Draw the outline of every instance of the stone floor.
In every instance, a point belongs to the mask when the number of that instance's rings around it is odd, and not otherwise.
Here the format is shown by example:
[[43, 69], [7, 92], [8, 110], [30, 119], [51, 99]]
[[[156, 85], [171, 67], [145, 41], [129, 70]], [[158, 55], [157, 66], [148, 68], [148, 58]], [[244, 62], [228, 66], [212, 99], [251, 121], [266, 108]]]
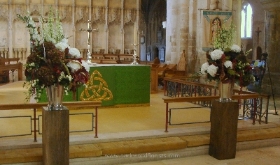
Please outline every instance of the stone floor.
[[238, 151], [235, 159], [219, 160], [216, 159], [208, 155], [190, 156], [192, 157], [179, 158], [164, 160], [145, 162], [136, 163], [124, 164], [125, 165], [184, 165], [182, 164], [189, 165], [279, 165], [280, 159], [280, 146], [275, 146], [273, 147], [269, 147], [259, 148], [247, 150]]
[[[149, 138], [169, 137], [190, 134], [200, 134], [209, 132], [210, 128], [210, 123], [195, 123], [191, 124], [170, 126], [168, 133], [164, 132], [165, 116], [165, 104], [163, 104], [163, 91], [156, 94], [151, 94], [151, 101], [150, 106], [131, 107], [103, 108], [99, 108], [99, 138], [93, 138], [93, 132], [77, 134], [77, 133], [70, 134], [70, 144], [85, 144], [88, 142], [92, 142], [96, 143], [103, 142]], [[85, 158], [70, 159], [70, 164], [85, 164], [96, 164], [100, 165], [121, 164], [151, 165], [202, 164], [200, 165], [213, 164], [221, 165], [228, 164], [232, 165], [251, 164], [257, 165], [260, 164], [277, 164], [280, 160], [280, 138], [261, 141], [256, 141], [237, 144], [237, 154], [235, 159], [222, 160], [218, 160], [208, 155], [208, 146], [201, 146], [193, 148], [187, 148], [182, 150], [159, 152], [141, 154], [111, 155], [111, 157]], [[267, 128], [280, 126], [280, 115], [275, 115], [274, 102], [272, 98], [270, 98], [268, 124], [260, 123], [253, 125], [251, 119], [243, 119], [238, 121], [238, 130], [254, 129], [257, 130]], [[24, 96], [21, 82], [15, 82], [0, 87], [0, 104], [7, 103], [19, 103], [24, 102]], [[31, 136], [24, 136], [13, 138], [0, 138], [0, 148], [2, 149], [40, 146], [42, 141], [39, 135], [38, 142], [34, 143]], [[186, 121], [191, 122], [208, 121], [210, 116], [210, 109], [204, 108], [205, 109], [183, 111], [178, 114], [174, 114], [174, 122], [182, 122]], [[21, 127], [21, 123], [17, 126], [15, 122], [1, 122], [0, 134], [9, 133], [12, 131], [22, 131], [25, 127]], [[86, 127], [88, 124], [86, 117], [77, 117], [70, 120], [70, 129], [77, 129], [81, 126]], [[278, 112], [280, 101], [279, 97], [275, 97], [276, 112]], [[32, 114], [32, 111], [22, 112], [13, 111], [13, 115], [21, 114]], [[11, 111], [0, 111], [0, 116], [11, 115]], [[191, 106], [187, 103], [182, 104], [177, 103], [171, 106]], [[43, 164], [38, 162], [19, 163], [22, 164]], [[84, 110], [85, 113], [91, 110]]]

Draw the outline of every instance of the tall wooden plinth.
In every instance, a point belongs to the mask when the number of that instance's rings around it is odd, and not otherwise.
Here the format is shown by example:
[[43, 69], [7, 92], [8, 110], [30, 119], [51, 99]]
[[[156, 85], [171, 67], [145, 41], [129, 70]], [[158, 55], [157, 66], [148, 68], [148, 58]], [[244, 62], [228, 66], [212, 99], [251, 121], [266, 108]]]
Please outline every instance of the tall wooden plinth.
[[69, 165], [69, 110], [65, 107], [61, 110], [53, 110], [51, 111], [46, 108], [48, 107], [43, 107], [42, 118], [42, 129], [43, 156], [43, 161], [44, 165]]
[[210, 117], [211, 125], [210, 138], [209, 155], [210, 155], [217, 159], [221, 160], [226, 159], [230, 159], [235, 158], [236, 152], [237, 135], [238, 113], [239, 115], [238, 108], [238, 102], [220, 102], [216, 100], [212, 102], [211, 114]]

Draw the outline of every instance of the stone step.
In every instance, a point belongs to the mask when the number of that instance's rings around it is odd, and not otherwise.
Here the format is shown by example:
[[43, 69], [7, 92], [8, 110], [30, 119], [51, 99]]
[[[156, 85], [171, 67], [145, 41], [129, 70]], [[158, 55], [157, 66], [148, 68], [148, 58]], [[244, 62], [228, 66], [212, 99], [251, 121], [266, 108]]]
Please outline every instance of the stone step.
[[[209, 145], [210, 139], [210, 134], [197, 134], [199, 135], [177, 136], [172, 137], [150, 138], [145, 138], [141, 139], [117, 141], [107, 142], [103, 142], [88, 144], [82, 144], [70, 145], [70, 159], [81, 158], [100, 157], [117, 156], [115, 155], [134, 154], [147, 153], [179, 150], [182, 149], [191, 148]], [[42, 148], [35, 147], [37, 148], [15, 149], [10, 149], [0, 150], [0, 164], [22, 163], [33, 162], [42, 162]], [[269, 139], [273, 139], [280, 138], [280, 127], [256, 129], [244, 130], [239, 130], [237, 136], [237, 142], [245, 142], [261, 140]]]

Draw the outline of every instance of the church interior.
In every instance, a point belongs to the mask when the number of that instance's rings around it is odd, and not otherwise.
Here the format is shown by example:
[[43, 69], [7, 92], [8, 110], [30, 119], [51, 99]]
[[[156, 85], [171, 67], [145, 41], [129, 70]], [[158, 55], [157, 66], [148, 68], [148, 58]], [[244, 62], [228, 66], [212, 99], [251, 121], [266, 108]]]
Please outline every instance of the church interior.
[[[278, 110], [280, 105], [280, 89], [278, 85], [280, 80], [279, 60], [279, 18], [280, 0], [70, 0], [0, 0], [0, 126], [0, 164], [23, 164], [27, 165], [50, 164], [46, 159], [57, 161], [61, 164], [94, 164], [101, 165], [125, 164], [146, 165], [184, 164], [277, 164], [280, 160], [280, 119]], [[69, 138], [66, 163], [58, 156], [54, 158], [47, 154], [44, 130], [44, 111], [45, 101], [39, 102], [31, 98], [26, 100], [27, 89], [23, 87], [26, 80], [26, 64], [32, 49], [31, 36], [24, 22], [17, 16], [29, 14], [33, 19], [36, 27], [41, 27], [40, 20], [47, 17], [52, 7], [57, 10], [64, 34], [70, 46], [78, 49], [82, 59], [88, 63], [91, 75], [87, 85], [94, 85], [80, 88], [76, 92], [64, 97], [63, 105], [69, 108]], [[233, 103], [238, 106], [236, 121], [235, 137], [226, 143], [222, 143], [222, 147], [234, 152], [232, 157], [223, 157], [227, 151], [213, 153], [213, 120], [222, 121], [223, 114], [216, 118], [212, 115], [214, 104], [211, 100], [219, 98], [216, 82], [206, 81], [207, 77], [201, 73], [202, 66], [207, 60], [207, 54], [213, 50], [213, 43], [217, 28], [230, 26], [234, 25], [233, 43], [240, 46], [242, 52], [246, 52], [246, 58], [250, 64], [255, 82], [242, 86], [234, 85]], [[231, 102], [223, 104], [220, 109], [231, 109]], [[221, 129], [220, 134], [228, 134], [227, 130]], [[92, 101], [92, 105], [80, 103], [85, 101]], [[50, 145], [55, 145], [56, 139], [51, 139]], [[225, 120], [226, 126], [232, 120]], [[224, 141], [217, 135], [216, 140]]]

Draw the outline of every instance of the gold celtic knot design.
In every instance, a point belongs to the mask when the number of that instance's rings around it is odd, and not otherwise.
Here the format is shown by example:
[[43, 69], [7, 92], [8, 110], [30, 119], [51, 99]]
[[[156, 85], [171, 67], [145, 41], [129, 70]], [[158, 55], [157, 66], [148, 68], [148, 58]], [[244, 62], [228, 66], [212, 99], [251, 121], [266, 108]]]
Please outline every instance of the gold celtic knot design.
[[106, 81], [102, 78], [102, 76], [99, 71], [95, 70], [94, 70], [90, 77], [90, 78], [86, 85], [87, 85], [85, 89], [82, 92], [80, 96], [80, 100], [83, 101], [96, 101], [111, 100], [113, 99], [113, 95], [111, 91], [108, 89], [108, 85]]

